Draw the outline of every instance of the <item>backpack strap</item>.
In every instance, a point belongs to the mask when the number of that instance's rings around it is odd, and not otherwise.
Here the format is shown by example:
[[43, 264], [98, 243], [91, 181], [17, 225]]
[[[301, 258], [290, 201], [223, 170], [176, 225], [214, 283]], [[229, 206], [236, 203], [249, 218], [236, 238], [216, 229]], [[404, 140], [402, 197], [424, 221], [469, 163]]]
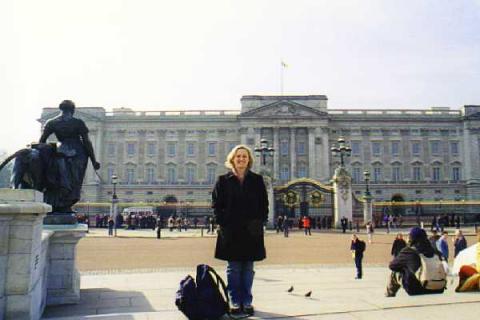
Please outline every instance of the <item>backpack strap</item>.
[[230, 303], [229, 298], [226, 286], [223, 280], [213, 268], [207, 265], [208, 272], [212, 273], [213, 274], [215, 279], [216, 279], [217, 285], [219, 285], [221, 288], [228, 304]]
[[[225, 296], [228, 307], [230, 304], [229, 296], [227, 291], [227, 287], [225, 283], [221, 277], [214, 269], [207, 265], [208, 269], [208, 272], [211, 272], [216, 280], [218, 286], [219, 284], [221, 288], [224, 296]], [[229, 307], [227, 310], [227, 314], [230, 319], [236, 319], [234, 320], [240, 319], [244, 319], [249, 317], [249, 315], [247, 315], [239, 317], [233, 317], [230, 313]]]

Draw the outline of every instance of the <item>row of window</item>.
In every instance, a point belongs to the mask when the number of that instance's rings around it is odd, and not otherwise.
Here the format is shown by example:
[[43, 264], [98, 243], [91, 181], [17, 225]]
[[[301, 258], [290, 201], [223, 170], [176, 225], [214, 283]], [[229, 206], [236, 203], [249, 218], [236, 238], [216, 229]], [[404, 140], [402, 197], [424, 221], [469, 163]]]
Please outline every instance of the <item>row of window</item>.
[[[119, 177], [122, 183], [130, 184], [134, 184], [136, 181], [136, 176], [137, 168], [126, 168], [125, 171], [124, 177]], [[194, 166], [187, 166], [185, 170], [185, 182], [190, 183], [196, 183], [198, 179], [197, 178], [197, 168]], [[166, 182], [174, 184], [177, 183], [177, 176], [178, 174], [176, 166], [168, 166], [166, 170]], [[145, 177], [144, 182], [147, 184], [152, 184], [157, 181], [156, 172], [156, 168], [152, 167], [147, 167], [145, 171]], [[214, 184], [217, 174], [217, 170], [216, 166], [207, 166], [206, 182], [210, 184]], [[111, 183], [111, 178], [115, 173], [114, 167], [108, 167], [107, 174], [110, 180], [109, 182]]]
[[[389, 151], [392, 156], [401, 156], [401, 141], [390, 141], [390, 149], [381, 142], [372, 141], [371, 144], [371, 152], [373, 156], [381, 156], [383, 152], [388, 155]], [[443, 142], [435, 140], [430, 142], [429, 150], [431, 155], [440, 155], [443, 151]], [[196, 156], [197, 152], [197, 147], [195, 142], [187, 142], [185, 151], [187, 156], [192, 157]], [[415, 141], [411, 143], [411, 154], [415, 156], [420, 156], [422, 151], [422, 142]], [[351, 141], [352, 155], [357, 156], [361, 155], [362, 145], [362, 141]], [[168, 142], [166, 146], [167, 152], [167, 156], [174, 157], [177, 155], [177, 142]], [[289, 155], [290, 145], [289, 141], [280, 141], [279, 149], [280, 155], [285, 156]], [[295, 151], [297, 155], [305, 155], [307, 151], [306, 142], [298, 141], [295, 146]], [[136, 142], [126, 142], [126, 151], [128, 156], [135, 156], [137, 152]], [[207, 142], [207, 156], [217, 156], [217, 142]], [[146, 153], [150, 156], [155, 156], [157, 152], [157, 143], [152, 142], [146, 144]], [[449, 150], [451, 155], [459, 155], [459, 141], [449, 141]], [[115, 156], [115, 143], [109, 143], [107, 147], [107, 154], [111, 157]], [[230, 142], [228, 145], [228, 150], [231, 150], [237, 143]], [[381, 146], [384, 146], [383, 151]]]
[[[185, 169], [185, 182], [189, 183], [193, 183], [197, 182], [197, 170], [196, 166], [187, 166]], [[173, 165], [168, 165], [166, 171], [166, 183], [176, 183], [177, 181], [178, 169]], [[126, 168], [125, 171], [124, 180], [119, 177], [125, 184], [132, 184], [136, 182], [136, 168]], [[156, 182], [156, 168], [152, 167], [147, 167], [145, 171], [145, 177], [144, 182], [147, 184], [151, 184]], [[217, 174], [217, 166], [207, 166], [206, 182], [210, 184], [214, 184]], [[288, 181], [291, 179], [289, 167], [282, 167], [279, 172], [281, 181]], [[307, 168], [304, 166], [299, 166], [297, 169], [297, 178], [303, 178], [308, 176]], [[107, 175], [111, 180], [111, 176], [115, 174], [115, 171], [114, 167], [110, 166], [107, 171]]]
[[[389, 151], [388, 146], [383, 144], [383, 142], [379, 142], [373, 141], [371, 144], [371, 151], [373, 156], [378, 156], [382, 155], [382, 151], [387, 155]], [[448, 151], [443, 149], [444, 145], [442, 141], [435, 140], [429, 142], [429, 148], [430, 154], [435, 155], [439, 155]], [[400, 156], [401, 152], [401, 141], [390, 141], [390, 151], [392, 156]], [[412, 141], [411, 144], [411, 154], [415, 156], [420, 156], [422, 149], [422, 143], [418, 141]], [[451, 155], [459, 155], [459, 141], [449, 141], [449, 150]], [[361, 146], [362, 142], [358, 141], [352, 141], [351, 143], [352, 155], [361, 155]], [[384, 150], [382, 150], [382, 146], [384, 146]]]
[[[301, 141], [297, 141], [295, 147], [295, 153], [298, 155], [305, 155], [307, 151], [306, 146], [306, 142]], [[280, 153], [281, 156], [285, 156], [289, 155], [290, 144], [289, 141], [280, 141], [279, 149]]]
[[[424, 168], [419, 166], [412, 166], [412, 181], [419, 181], [424, 180]], [[392, 167], [391, 174], [391, 181], [395, 182], [399, 182], [404, 180], [401, 169], [400, 167]], [[363, 181], [363, 169], [356, 167], [352, 168], [352, 179], [354, 183], [359, 183]], [[379, 182], [384, 180], [382, 167], [374, 167], [371, 178], [373, 182]], [[444, 178], [440, 167], [431, 167], [431, 181], [440, 181]], [[461, 181], [461, 167], [452, 167], [450, 173], [449, 180], [454, 181]]]
[[[195, 142], [187, 142], [185, 148], [185, 152], [187, 156], [192, 157], [196, 156], [197, 152], [197, 147]], [[176, 157], [177, 153], [177, 142], [168, 142], [166, 145], [167, 157]], [[133, 142], [126, 142], [126, 152], [128, 156], [135, 156], [137, 153], [137, 144]], [[207, 142], [207, 155], [212, 157], [217, 156], [217, 142]], [[152, 142], [146, 144], [146, 154], [149, 156], [155, 156], [157, 153], [157, 143]], [[107, 146], [107, 154], [110, 158], [115, 156], [115, 144], [110, 142]], [[230, 142], [227, 146], [229, 152], [238, 143]]]

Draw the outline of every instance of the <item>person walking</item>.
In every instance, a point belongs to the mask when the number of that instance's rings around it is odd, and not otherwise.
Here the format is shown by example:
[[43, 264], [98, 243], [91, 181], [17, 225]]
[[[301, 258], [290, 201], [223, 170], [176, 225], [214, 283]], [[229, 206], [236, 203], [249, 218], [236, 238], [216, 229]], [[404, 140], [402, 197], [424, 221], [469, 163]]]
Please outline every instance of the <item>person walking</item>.
[[373, 237], [374, 229], [372, 221], [368, 221], [366, 225], [366, 230], [368, 239], [368, 243], [371, 244], [373, 240]]
[[251, 171], [253, 163], [252, 151], [246, 145], [236, 145], [228, 155], [225, 164], [230, 171], [226, 174], [219, 176], [212, 193], [212, 205], [215, 217], [219, 227], [215, 251], [215, 258], [227, 261], [227, 289], [231, 303], [231, 314], [245, 313], [249, 315], [254, 315], [252, 288], [254, 277], [254, 261], [260, 261], [266, 259], [266, 252], [264, 242], [264, 225], [268, 216], [268, 198], [264, 181], [262, 176]]
[[436, 244], [438, 251], [440, 251], [442, 255], [448, 263], [449, 254], [448, 239], [448, 232], [443, 230], [442, 235]]
[[276, 231], [277, 235], [280, 231], [284, 231], [282, 230], [283, 228], [283, 216], [279, 215], [277, 218], [276, 229]]
[[455, 233], [455, 238], [453, 239], [454, 243], [454, 258], [463, 250], [467, 248], [467, 242], [461, 230], [459, 229], [457, 229]]
[[109, 217], [108, 220], [108, 234], [109, 236], [113, 236], [114, 222], [113, 218], [111, 217]]
[[288, 237], [289, 236], [290, 222], [290, 221], [287, 215], [285, 215], [283, 221], [283, 227], [284, 237]]
[[346, 233], [346, 231], [348, 223], [348, 219], [344, 216], [343, 216], [340, 221], [341, 221], [342, 233]]
[[391, 251], [391, 255], [394, 257], [396, 257], [403, 248], [407, 245], [403, 237], [402, 233], [398, 233], [393, 243]]
[[362, 279], [363, 274], [362, 265], [363, 255], [366, 246], [364, 241], [360, 240], [356, 234], [353, 234], [350, 249], [352, 253], [352, 257], [354, 260], [356, 268], [356, 275], [355, 279]]

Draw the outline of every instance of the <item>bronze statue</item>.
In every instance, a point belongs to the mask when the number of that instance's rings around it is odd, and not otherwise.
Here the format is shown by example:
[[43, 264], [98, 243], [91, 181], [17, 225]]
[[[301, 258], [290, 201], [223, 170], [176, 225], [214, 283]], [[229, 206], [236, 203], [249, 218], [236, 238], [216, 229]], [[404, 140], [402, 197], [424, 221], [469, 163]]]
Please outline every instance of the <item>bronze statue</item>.
[[[71, 100], [64, 100], [59, 107], [61, 114], [47, 121], [38, 144], [32, 144], [30, 148], [21, 149], [0, 164], [0, 171], [10, 160], [15, 159], [11, 179], [12, 189], [34, 189], [44, 192], [44, 201], [52, 206], [52, 215], [70, 215], [74, 212], [71, 207], [80, 200], [80, 193], [89, 157], [95, 170], [100, 169], [100, 164], [96, 160], [92, 144], [88, 136], [88, 129], [82, 120], [74, 117], [75, 105]], [[55, 134], [59, 142], [58, 144], [45, 142], [51, 134]]]
[[46, 188], [44, 195], [44, 201], [53, 206], [53, 213], [73, 213], [72, 206], [80, 200], [80, 193], [89, 157], [95, 170], [100, 169], [100, 164], [96, 160], [92, 144], [88, 135], [88, 129], [82, 120], [74, 117], [75, 107], [74, 103], [69, 100], [64, 100], [59, 107], [61, 114], [49, 120], [45, 123], [44, 129], [39, 142], [43, 144], [52, 133], [57, 137], [59, 143], [53, 163], [47, 172], [47, 180], [55, 181], [55, 188]]

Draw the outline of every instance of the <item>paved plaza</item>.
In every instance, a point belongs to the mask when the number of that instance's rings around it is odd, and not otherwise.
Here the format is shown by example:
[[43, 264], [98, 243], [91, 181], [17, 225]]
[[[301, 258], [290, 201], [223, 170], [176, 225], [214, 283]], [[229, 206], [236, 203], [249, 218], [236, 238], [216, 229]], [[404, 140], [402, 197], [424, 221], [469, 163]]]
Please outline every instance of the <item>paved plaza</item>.
[[[430, 295], [410, 297], [402, 289], [395, 298], [386, 298], [384, 295], [388, 269], [375, 263], [367, 263], [363, 280], [355, 280], [353, 263], [336, 263], [296, 264], [286, 257], [288, 264], [261, 263], [257, 265], [254, 286], [254, 302], [257, 312], [251, 319], [338, 319], [342, 320], [365, 319], [371, 320], [380, 319], [423, 319], [477, 319], [480, 308], [480, 293], [455, 293], [456, 279], [450, 279], [447, 292], [442, 295]], [[182, 320], [186, 319], [177, 309], [174, 303], [175, 294], [180, 280], [188, 274], [194, 275], [195, 271], [193, 265], [186, 267], [157, 266], [159, 268], [130, 270], [115, 268], [99, 270], [81, 270], [81, 301], [78, 305], [47, 307], [42, 319], [85, 320], [89, 319], [108, 320]], [[79, 250], [82, 251], [82, 241], [96, 240], [101, 248], [103, 242], [107, 243], [118, 240], [141, 241], [151, 241], [152, 245], [160, 243], [155, 239], [142, 239], [153, 236], [153, 232], [141, 230], [122, 234], [123, 238], [117, 239], [108, 239], [102, 235], [105, 230], [91, 230], [89, 236], [81, 241]], [[324, 241], [326, 246], [339, 252], [338, 257], [349, 252], [343, 248], [338, 251], [338, 244], [349, 240], [349, 235], [315, 233], [310, 240], [312, 244]], [[267, 233], [267, 252], [270, 244], [280, 243], [280, 247], [289, 243], [298, 246], [307, 241], [301, 233], [297, 232], [289, 240], [272, 233]], [[393, 235], [382, 235], [378, 232], [377, 242], [367, 247], [367, 253], [377, 250], [384, 250], [390, 246]], [[188, 233], [170, 233], [170, 237], [179, 241], [163, 241], [176, 246], [182, 242], [199, 241], [195, 231], [191, 231], [192, 238], [178, 239], [178, 237], [186, 237]], [[210, 250], [215, 238], [206, 237], [206, 247], [200, 246], [200, 250]], [[224, 277], [225, 271], [223, 264], [220, 260], [215, 268]], [[313, 291], [310, 299], [303, 296], [307, 291]], [[292, 294], [286, 291], [291, 286], [295, 286]], [[129, 250], [124, 244], [121, 250]], [[323, 250], [319, 247], [313, 250]]]
[[[442, 295], [430, 295], [411, 297], [401, 290], [396, 298], [384, 298], [385, 282], [388, 273], [385, 268], [375, 267], [366, 268], [364, 280], [354, 280], [353, 268], [329, 266], [262, 266], [257, 268], [254, 289], [254, 303], [258, 312], [253, 319], [367, 319], [371, 320], [380, 319], [423, 319], [477, 319], [480, 308], [480, 293], [454, 293], [454, 284], [450, 284], [446, 293]], [[78, 305], [47, 308], [43, 319], [82, 320], [90, 319], [113, 320], [148, 320], [159, 319], [185, 320], [174, 304], [174, 297], [180, 280], [188, 273], [194, 273], [193, 269], [167, 269], [161, 272], [143, 273], [87, 274], [82, 275], [81, 303]], [[312, 297], [306, 298], [303, 294], [312, 290]], [[295, 290], [288, 294], [287, 289], [293, 285]], [[217, 270], [224, 273], [222, 269]]]

